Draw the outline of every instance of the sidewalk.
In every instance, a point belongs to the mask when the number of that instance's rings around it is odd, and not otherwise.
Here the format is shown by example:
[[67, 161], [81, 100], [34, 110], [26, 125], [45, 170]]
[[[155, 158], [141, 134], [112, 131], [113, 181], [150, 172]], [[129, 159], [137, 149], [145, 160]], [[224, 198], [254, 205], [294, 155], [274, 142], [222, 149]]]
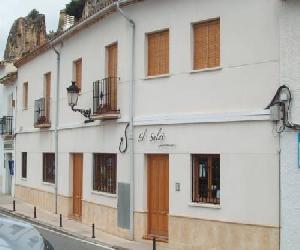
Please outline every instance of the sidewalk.
[[[63, 228], [59, 228], [59, 215], [54, 214], [48, 211], [37, 208], [37, 217], [35, 220], [33, 217], [33, 205], [27, 203], [21, 200], [16, 199], [16, 211], [14, 212], [12, 211], [13, 205], [13, 198], [6, 195], [0, 194], [0, 212], [6, 213], [34, 224], [40, 225], [49, 229], [56, 231], [92, 242], [101, 244], [105, 246], [111, 247], [113, 249], [118, 249], [123, 250], [127, 249], [134, 250], [152, 250], [152, 242], [150, 241], [139, 242], [126, 240], [106, 233], [102, 231], [95, 229], [96, 240], [91, 238], [92, 232], [92, 227], [90, 226], [65, 217], [63, 217]], [[160, 245], [163, 243], [157, 243], [157, 250], [171, 250], [167, 247]]]

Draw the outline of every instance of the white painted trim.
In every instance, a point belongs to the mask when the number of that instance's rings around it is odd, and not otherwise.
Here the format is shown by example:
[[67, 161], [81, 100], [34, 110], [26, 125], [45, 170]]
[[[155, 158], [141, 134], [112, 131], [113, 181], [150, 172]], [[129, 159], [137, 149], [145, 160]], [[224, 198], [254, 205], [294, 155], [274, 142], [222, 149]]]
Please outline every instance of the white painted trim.
[[217, 66], [219, 67], [207, 68], [195, 70], [191, 70], [190, 72], [191, 74], [196, 73], [204, 72], [217, 71], [221, 70], [224, 68], [221, 66]]
[[[214, 113], [208, 113], [206, 114], [202, 113], [166, 114], [143, 116], [139, 116], [134, 118], [134, 126], [157, 125], [189, 124], [214, 123], [236, 122], [243, 121], [263, 121], [270, 120], [270, 110], [261, 110], [260, 111], [244, 112], [236, 112]], [[102, 126], [113, 123], [115, 124], [128, 123], [128, 120], [123, 118], [113, 121], [96, 121], [92, 123], [85, 124], [84, 122], [80, 123], [68, 124], [61, 125], [58, 130], [63, 130], [81, 128], [89, 127]], [[37, 132], [41, 133], [46, 132], [53, 132], [55, 129], [48, 129], [44, 130], [36, 129], [25, 129], [27, 130], [17, 131], [17, 134], [32, 133]]]
[[92, 194], [97, 195], [103, 196], [111, 198], [117, 198], [117, 194], [114, 194], [102, 192], [93, 190], [94, 191], [91, 191]]
[[201, 113], [179, 114], [165, 114], [149, 116], [142, 116], [134, 118], [134, 126], [151, 125], [160, 125], [179, 124], [183, 124], [206, 123], [222, 123], [227, 122], [250, 121], [259, 121], [270, 120], [270, 110], [260, 110], [262, 111], [248, 112], [231, 112], [225, 113], [205, 114]]
[[208, 208], [217, 209], [221, 209], [221, 206], [216, 204], [202, 203], [198, 203], [190, 202], [188, 205], [191, 207], [195, 207]]
[[147, 80], [162, 78], [167, 78], [171, 77], [171, 74], [160, 74], [162, 75], [147, 76], [144, 78], [142, 79]]
[[[43, 182], [42, 180], [42, 184], [46, 186], [53, 186], [54, 188], [55, 184], [53, 183], [47, 182]], [[44, 192], [46, 192], [45, 190]]]

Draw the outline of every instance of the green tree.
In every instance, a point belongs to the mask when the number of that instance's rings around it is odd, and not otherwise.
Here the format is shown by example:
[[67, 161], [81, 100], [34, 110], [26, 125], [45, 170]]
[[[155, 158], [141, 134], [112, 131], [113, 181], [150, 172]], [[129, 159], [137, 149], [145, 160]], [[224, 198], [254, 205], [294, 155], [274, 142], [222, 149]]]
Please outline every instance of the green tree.
[[40, 13], [38, 13], [40, 12], [35, 9], [33, 9], [29, 12], [28, 17], [32, 19], [36, 19]]
[[86, 0], [70, 0], [72, 1], [67, 4], [66, 5], [66, 13], [71, 16], [74, 16], [76, 20], [80, 19], [82, 15], [83, 10], [85, 5]]

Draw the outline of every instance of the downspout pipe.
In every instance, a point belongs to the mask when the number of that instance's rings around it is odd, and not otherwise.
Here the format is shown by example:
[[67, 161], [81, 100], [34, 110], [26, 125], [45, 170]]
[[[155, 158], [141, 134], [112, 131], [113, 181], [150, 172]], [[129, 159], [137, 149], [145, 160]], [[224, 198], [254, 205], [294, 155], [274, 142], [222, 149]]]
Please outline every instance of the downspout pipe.
[[52, 49], [53, 49], [57, 56], [57, 62], [56, 89], [56, 96], [55, 115], [55, 191], [55, 197], [54, 202], [55, 214], [59, 213], [58, 212], [58, 135], [59, 115], [59, 96], [60, 76], [60, 51], [58, 51], [53, 45]]
[[135, 27], [136, 27], [135, 23], [132, 19], [128, 17], [120, 7], [120, 3], [123, 1], [118, 0], [116, 4], [117, 9], [122, 16], [128, 21], [132, 28], [131, 47], [131, 55], [130, 62], [131, 60], [130, 69], [130, 73], [129, 96], [129, 137], [130, 171], [130, 233], [129, 238], [134, 241], [134, 130], [133, 126], [134, 110], [134, 88], [135, 66]]

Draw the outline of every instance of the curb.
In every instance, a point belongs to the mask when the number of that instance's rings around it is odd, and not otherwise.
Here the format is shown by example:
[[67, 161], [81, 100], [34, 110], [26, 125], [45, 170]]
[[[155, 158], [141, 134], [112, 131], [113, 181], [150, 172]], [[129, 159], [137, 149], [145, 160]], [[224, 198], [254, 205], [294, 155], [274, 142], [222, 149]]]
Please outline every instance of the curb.
[[13, 217], [17, 219], [21, 219], [34, 225], [40, 226], [53, 231], [56, 232], [82, 240], [96, 244], [101, 245], [102, 245], [113, 250], [130, 250], [127, 248], [125, 248], [113, 245], [89, 238], [90, 237], [83, 236], [79, 234], [71, 232], [62, 228], [43, 222], [37, 219], [34, 219], [28, 216], [18, 213], [6, 208], [0, 207], [0, 212], [3, 214]]

